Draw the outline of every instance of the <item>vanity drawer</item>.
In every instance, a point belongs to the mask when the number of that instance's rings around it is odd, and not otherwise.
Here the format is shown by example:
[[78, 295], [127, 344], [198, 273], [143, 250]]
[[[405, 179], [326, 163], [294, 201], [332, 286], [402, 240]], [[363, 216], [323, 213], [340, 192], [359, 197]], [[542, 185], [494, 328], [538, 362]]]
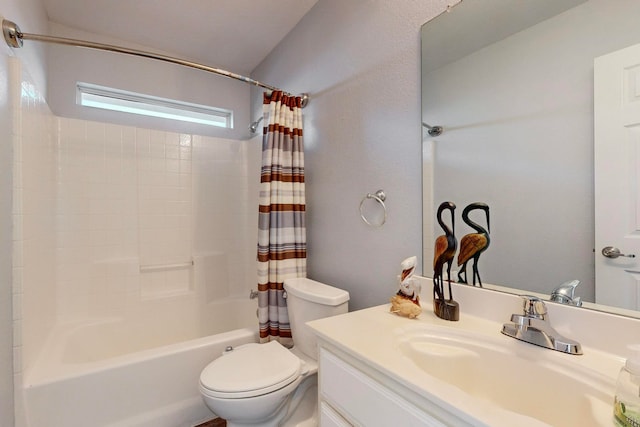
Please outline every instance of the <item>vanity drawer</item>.
[[[338, 412], [345, 419], [354, 425], [371, 426], [414, 426], [445, 427], [442, 423], [415, 406], [393, 391], [321, 346], [320, 353], [319, 386], [320, 400], [327, 403]], [[326, 425], [321, 423], [322, 427]]]

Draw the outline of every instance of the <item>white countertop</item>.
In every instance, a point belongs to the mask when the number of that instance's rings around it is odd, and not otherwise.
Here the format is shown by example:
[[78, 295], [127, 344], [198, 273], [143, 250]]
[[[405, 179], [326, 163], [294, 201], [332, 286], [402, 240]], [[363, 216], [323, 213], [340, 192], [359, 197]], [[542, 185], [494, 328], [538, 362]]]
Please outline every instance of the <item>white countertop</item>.
[[[456, 322], [445, 321], [436, 317], [433, 313], [429, 296], [431, 283], [425, 278], [422, 296], [422, 314], [416, 319], [410, 319], [390, 313], [388, 304], [310, 322], [309, 325], [321, 339], [360, 362], [445, 409], [456, 413], [473, 426], [546, 426], [540, 421], [508, 411], [496, 405], [469, 395], [460, 389], [428, 374], [416, 366], [410, 358], [405, 356], [399, 349], [399, 337], [417, 328], [438, 328], [442, 333], [461, 331], [494, 340], [531, 360], [543, 359], [590, 370], [603, 380], [605, 392], [611, 395], [612, 404], [616, 376], [625, 359], [619, 355], [605, 351], [599, 346], [589, 346], [590, 342], [599, 342], [592, 336], [589, 343], [583, 343], [583, 355], [575, 356], [527, 344], [501, 334], [502, 323], [509, 321], [509, 312], [517, 312], [520, 303], [516, 296], [477, 294], [477, 289], [469, 287], [454, 289], [454, 295], [461, 303], [460, 320]], [[607, 406], [597, 420], [604, 425], [611, 425], [611, 408]], [[540, 410], [562, 410], [562, 398], [558, 395], [558, 407]], [[479, 310], [470, 309], [476, 300], [483, 307]], [[560, 324], [567, 323], [555, 308], [554, 313], [561, 319]], [[505, 309], [505, 298], [515, 298]], [[612, 338], [602, 336], [603, 346]], [[499, 309], [491, 306], [493, 300], [500, 305]], [[588, 316], [581, 310], [576, 317]], [[480, 313], [493, 313], [485, 317]], [[576, 338], [561, 331], [570, 338]], [[551, 325], [555, 326], [551, 315]], [[637, 324], [632, 324], [634, 331]]]

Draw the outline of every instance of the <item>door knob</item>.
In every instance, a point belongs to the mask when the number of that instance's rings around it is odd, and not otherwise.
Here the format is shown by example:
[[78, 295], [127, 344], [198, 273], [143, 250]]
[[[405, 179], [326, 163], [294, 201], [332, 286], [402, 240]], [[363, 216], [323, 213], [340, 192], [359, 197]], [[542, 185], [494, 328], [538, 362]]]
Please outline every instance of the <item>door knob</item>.
[[607, 246], [602, 249], [602, 253], [605, 257], [615, 259], [619, 257], [622, 257], [635, 258], [635, 254], [622, 254], [619, 249], [611, 246]]

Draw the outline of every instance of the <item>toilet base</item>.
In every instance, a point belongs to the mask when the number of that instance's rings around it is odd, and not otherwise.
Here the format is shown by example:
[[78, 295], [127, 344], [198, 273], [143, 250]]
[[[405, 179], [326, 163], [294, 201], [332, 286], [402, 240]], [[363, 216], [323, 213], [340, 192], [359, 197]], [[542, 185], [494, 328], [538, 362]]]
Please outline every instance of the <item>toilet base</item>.
[[318, 411], [318, 398], [317, 375], [314, 375], [308, 378], [308, 383], [302, 382], [299, 387], [300, 395], [299, 401], [289, 416], [284, 421], [280, 423], [280, 427], [317, 427], [319, 422]]
[[303, 380], [292, 394], [288, 400], [279, 410], [276, 414], [267, 420], [262, 420], [256, 423], [239, 423], [231, 420], [227, 420], [227, 427], [317, 427], [318, 423], [317, 400], [317, 375], [313, 374]]

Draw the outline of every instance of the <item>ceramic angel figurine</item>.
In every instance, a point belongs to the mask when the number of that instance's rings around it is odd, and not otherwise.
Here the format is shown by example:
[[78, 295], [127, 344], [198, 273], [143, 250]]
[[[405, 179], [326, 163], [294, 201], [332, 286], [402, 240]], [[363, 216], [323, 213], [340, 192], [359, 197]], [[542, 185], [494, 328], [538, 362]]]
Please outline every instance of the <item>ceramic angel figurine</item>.
[[399, 291], [390, 299], [391, 305], [390, 311], [399, 315], [411, 318], [417, 317], [422, 312], [419, 300], [419, 295], [421, 290], [421, 286], [414, 276], [417, 257], [413, 256], [406, 259], [401, 263], [401, 274], [399, 277]]

